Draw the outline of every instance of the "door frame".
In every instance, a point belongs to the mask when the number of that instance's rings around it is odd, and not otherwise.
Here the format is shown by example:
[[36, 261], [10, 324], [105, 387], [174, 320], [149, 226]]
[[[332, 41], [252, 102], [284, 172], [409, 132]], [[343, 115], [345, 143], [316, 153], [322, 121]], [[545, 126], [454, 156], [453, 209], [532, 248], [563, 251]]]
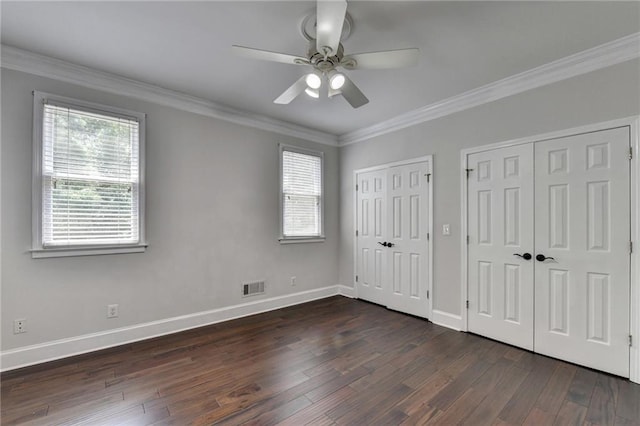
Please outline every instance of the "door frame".
[[427, 289], [429, 293], [427, 312], [427, 319], [431, 320], [432, 316], [433, 300], [433, 218], [433, 180], [434, 176], [433, 171], [433, 155], [426, 155], [424, 156], [377, 165], [365, 168], [357, 169], [353, 171], [353, 207], [353, 227], [354, 231], [353, 236], [353, 285], [355, 298], [358, 298], [358, 283], [356, 280], [358, 263], [357, 261], [358, 243], [356, 234], [358, 222], [358, 201], [357, 203], [358, 192], [355, 187], [358, 181], [358, 175], [362, 173], [387, 169], [397, 166], [409, 165], [415, 163], [424, 162], [428, 162], [428, 172], [430, 175], [427, 184], [429, 191], [428, 201], [429, 205], [427, 221], [428, 234], [427, 245], [428, 254], [427, 258], [429, 270], [427, 277]]
[[631, 254], [630, 289], [630, 332], [633, 337], [632, 345], [630, 345], [630, 380], [636, 383], [640, 383], [640, 136], [639, 132], [640, 116], [633, 116], [547, 133], [485, 145], [461, 150], [461, 251], [461, 278], [460, 289], [461, 293], [460, 306], [462, 331], [468, 331], [468, 318], [466, 304], [468, 296], [468, 249], [467, 244], [468, 222], [468, 211], [467, 196], [468, 186], [466, 172], [468, 165], [468, 156], [475, 153], [513, 146], [527, 144], [576, 135], [622, 127], [628, 127], [630, 134], [630, 142], [633, 154], [630, 164], [630, 173], [631, 185], [630, 189], [631, 207], [631, 240], [634, 247]]

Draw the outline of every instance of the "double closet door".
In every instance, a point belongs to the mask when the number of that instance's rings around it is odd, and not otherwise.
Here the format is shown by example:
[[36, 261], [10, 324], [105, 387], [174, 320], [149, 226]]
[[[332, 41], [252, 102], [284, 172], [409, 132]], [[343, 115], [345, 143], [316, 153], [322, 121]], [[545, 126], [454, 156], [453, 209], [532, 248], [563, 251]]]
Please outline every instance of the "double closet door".
[[356, 284], [359, 298], [379, 304], [395, 310], [426, 318], [428, 317], [429, 259], [428, 241], [430, 211], [430, 161], [419, 161], [412, 163], [392, 166], [356, 173], [357, 188], [356, 193]]
[[469, 331], [540, 353], [622, 376], [629, 377], [630, 283], [630, 195], [629, 128], [618, 128], [492, 150], [469, 155], [467, 161], [470, 170], [467, 189], [468, 221], [468, 325]]

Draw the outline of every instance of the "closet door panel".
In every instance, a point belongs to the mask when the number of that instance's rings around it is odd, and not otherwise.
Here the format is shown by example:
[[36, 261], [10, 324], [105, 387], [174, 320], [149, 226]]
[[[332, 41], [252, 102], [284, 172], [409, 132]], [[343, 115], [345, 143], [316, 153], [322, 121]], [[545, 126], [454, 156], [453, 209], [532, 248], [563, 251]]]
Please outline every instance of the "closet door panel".
[[430, 261], [428, 240], [430, 209], [430, 165], [428, 161], [417, 162], [394, 166], [357, 174], [357, 185], [356, 210], [358, 235], [356, 241], [356, 266], [358, 297], [406, 313], [427, 318], [429, 310], [428, 297], [428, 287], [430, 271]]
[[393, 245], [387, 248], [390, 262], [392, 284], [386, 298], [388, 308], [426, 318], [428, 314], [428, 301], [427, 297], [429, 266], [428, 248], [429, 188], [429, 163], [419, 162], [389, 168], [387, 173], [388, 189], [388, 242]]
[[468, 180], [468, 228], [469, 232], [468, 257], [468, 327], [472, 332], [528, 349], [533, 349], [533, 261], [517, 255], [533, 254], [533, 146], [521, 145], [469, 155], [468, 166], [471, 170]]
[[386, 227], [387, 215], [386, 204], [387, 200], [386, 185], [386, 175], [384, 171], [373, 171], [357, 174], [358, 186], [356, 205], [357, 225], [358, 234], [356, 252], [356, 273], [358, 277], [358, 296], [365, 300], [380, 304], [386, 304], [385, 298], [387, 277], [387, 255], [385, 247], [380, 244], [386, 241]]
[[536, 261], [535, 316], [535, 351], [541, 353], [623, 376], [629, 376], [629, 351], [628, 344], [629, 326], [630, 256], [629, 250], [630, 230], [629, 128], [619, 128], [535, 143], [536, 178], [535, 183], [536, 216], [535, 227], [536, 255], [547, 257], [545, 261]]

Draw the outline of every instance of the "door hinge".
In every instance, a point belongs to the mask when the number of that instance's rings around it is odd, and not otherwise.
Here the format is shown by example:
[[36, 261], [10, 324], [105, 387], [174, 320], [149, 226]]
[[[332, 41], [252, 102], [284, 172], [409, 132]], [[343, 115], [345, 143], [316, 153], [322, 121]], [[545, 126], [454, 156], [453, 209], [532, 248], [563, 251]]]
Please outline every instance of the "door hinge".
[[633, 243], [631, 240], [629, 243], [630, 254], [634, 253], [633, 252]]
[[466, 170], [465, 168], [466, 173], [466, 177], [469, 178], [470, 171], [471, 173], [474, 169], [467, 168]]
[[466, 303], [466, 309], [469, 309], [469, 300], [467, 300]]
[[358, 230], [356, 230], [355, 233], [356, 236], [360, 235], [359, 234]]
[[470, 236], [468, 235], [467, 234], [466, 239], [467, 244], [470, 244]]
[[359, 187], [357, 183], [355, 186], [355, 190], [358, 191]]
[[431, 240], [430, 239], [430, 235], [428, 232], [426, 235], [427, 241]]
[[633, 148], [631, 147], [629, 147], [629, 159], [631, 160], [633, 157]]
[[430, 178], [431, 174], [429, 173], [430, 174], [426, 174], [427, 180], [427, 182], [430, 182]]
[[632, 339], [632, 335], [630, 335], [628, 336], [629, 340], [629, 347], [632, 347], [632, 343], [633, 343]]
[[358, 275], [355, 276], [355, 281], [358, 282]]
[[428, 289], [426, 294], [427, 298], [428, 300], [430, 297], [430, 293]]

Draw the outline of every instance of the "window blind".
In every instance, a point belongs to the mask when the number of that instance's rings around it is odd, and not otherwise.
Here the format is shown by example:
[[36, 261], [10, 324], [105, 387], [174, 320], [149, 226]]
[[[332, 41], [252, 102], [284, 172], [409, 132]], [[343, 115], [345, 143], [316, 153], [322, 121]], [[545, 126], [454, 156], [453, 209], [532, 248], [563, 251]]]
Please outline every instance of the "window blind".
[[107, 115], [54, 104], [45, 104], [43, 113], [42, 192], [42, 246], [105, 245], [139, 243], [138, 203], [139, 181], [139, 122], [131, 118]]
[[321, 236], [322, 171], [322, 158], [318, 156], [283, 150], [282, 155], [283, 227], [283, 237], [290, 237]]

